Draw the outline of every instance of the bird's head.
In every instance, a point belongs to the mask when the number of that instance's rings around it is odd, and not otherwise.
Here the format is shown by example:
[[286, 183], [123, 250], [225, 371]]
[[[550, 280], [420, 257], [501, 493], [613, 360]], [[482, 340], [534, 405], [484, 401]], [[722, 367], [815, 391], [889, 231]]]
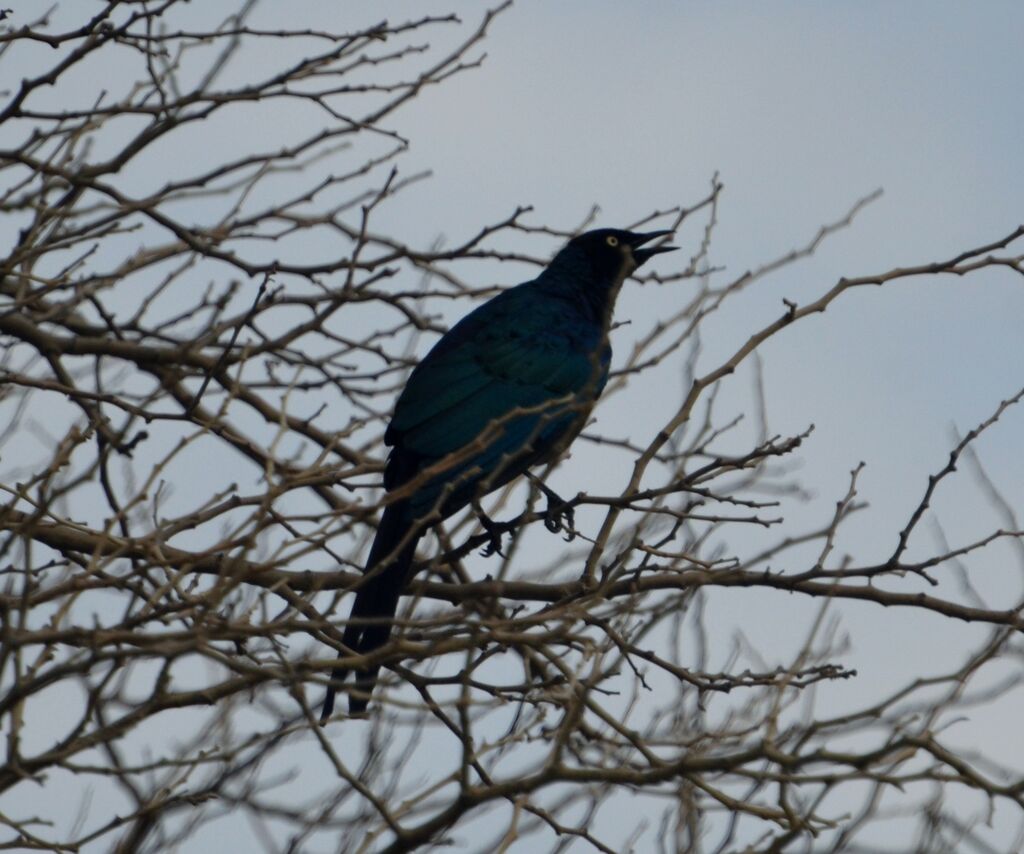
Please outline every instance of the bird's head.
[[616, 288], [639, 267], [656, 254], [672, 251], [677, 247], [661, 244], [653, 247], [641, 248], [652, 240], [673, 233], [668, 230], [639, 233], [618, 229], [598, 229], [583, 233], [574, 238], [563, 248], [552, 262], [552, 266], [562, 266], [574, 268], [593, 281], [607, 284]]

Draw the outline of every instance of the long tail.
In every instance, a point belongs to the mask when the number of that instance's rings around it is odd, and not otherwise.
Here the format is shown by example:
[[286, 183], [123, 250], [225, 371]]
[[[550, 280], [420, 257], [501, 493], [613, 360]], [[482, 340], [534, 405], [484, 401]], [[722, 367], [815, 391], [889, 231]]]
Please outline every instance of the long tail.
[[[357, 654], [367, 654], [385, 645], [390, 637], [399, 599], [408, 583], [414, 552], [422, 532], [414, 530], [407, 505], [400, 503], [385, 508], [364, 571], [374, 574], [359, 587], [343, 637], [343, 644]], [[349, 694], [349, 714], [356, 715], [365, 712], [378, 675], [380, 663], [355, 671], [355, 693]], [[348, 675], [347, 667], [333, 669], [321, 716], [321, 723], [331, 716], [334, 708], [336, 690]]]

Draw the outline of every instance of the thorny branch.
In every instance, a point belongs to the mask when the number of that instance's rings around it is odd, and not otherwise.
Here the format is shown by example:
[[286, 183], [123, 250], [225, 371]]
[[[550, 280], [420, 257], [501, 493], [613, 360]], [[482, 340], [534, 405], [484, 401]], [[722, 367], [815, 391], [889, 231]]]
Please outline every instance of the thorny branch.
[[[928, 832], [960, 821], [942, 798], [961, 788], [1020, 810], [1024, 789], [1020, 771], [963, 748], [949, 729], [961, 713], [1019, 688], [1024, 601], [987, 603], [966, 565], [1024, 537], [1024, 530], [983, 471], [975, 446], [1023, 396], [1017, 391], [961, 439], [890, 532], [897, 545], [880, 561], [842, 554], [837, 539], [862, 504], [856, 466], [847, 489], [810, 530], [796, 531], [786, 513], [802, 489], [782, 468], [813, 434], [773, 435], [763, 406], [752, 405], [753, 433], [717, 392], [771, 340], [868, 285], [893, 289], [912, 277], [1024, 272], [1023, 229], [943, 260], [839, 279], [803, 306], [791, 301], [715, 365], [701, 354], [702, 325], [759, 281], [809, 256], [878, 196], [873, 192], [795, 249], [729, 280], [712, 255], [723, 185], [715, 175], [702, 198], [637, 217], [635, 227], [675, 228], [689, 262], [641, 281], [682, 294], [656, 323], [615, 330], [620, 354], [603, 406], [631, 384], [668, 373], [689, 378], [669, 419], [621, 438], [604, 434], [599, 416], [579, 440], [580, 454], [627, 455], [633, 470], [619, 492], [571, 494], [563, 508], [579, 511], [572, 545], [545, 538], [546, 564], [530, 539], [544, 533], [535, 487], [509, 486], [489, 504], [505, 518], [484, 534], [470, 512], [451, 521], [426, 548], [394, 641], [373, 655], [390, 673], [372, 721], [317, 727], [315, 708], [342, 646], [344, 617], [382, 501], [383, 423], [414, 358], [454, 316], [515, 280], [501, 262], [542, 265], [564, 238], [592, 222], [591, 210], [573, 226], [543, 224], [528, 205], [443, 244], [417, 247], [388, 227], [388, 212], [423, 175], [402, 171], [408, 142], [390, 123], [408, 102], [483, 62], [480, 45], [507, 2], [467, 24], [448, 14], [343, 29], [277, 28], [249, 2], [220, 20], [186, 2], [106, 3], [89, 17], [59, 6], [30, 22], [0, 10], [0, 64], [19, 69], [0, 109], [0, 211], [8, 224], [0, 266], [0, 711], [4, 740], [0, 847], [26, 850], [184, 850], [206, 827], [250, 817], [287, 851], [325, 842], [339, 850], [407, 851], [461, 835], [482, 852], [578, 842], [608, 852], [651, 843], [647, 819], [622, 820], [625, 798], [661, 821], [657, 843], [683, 851], [838, 849], [885, 815], [882, 803], [927, 804]], [[829, 692], [866, 682], [847, 662], [838, 613], [851, 601], [980, 630], [986, 636], [958, 665], [893, 689], [866, 690], [837, 714]], [[704, 614], [744, 590], [787, 592], [814, 606], [800, 650], [787, 660], [754, 650], [737, 630], [725, 655]], [[965, 459], [977, 471], [999, 523], [975, 540], [930, 548], [919, 532]], [[466, 564], [497, 531], [511, 541], [483, 570]], [[85, 98], [71, 83], [86, 70], [110, 86]], [[57, 793], [65, 780], [98, 796], [70, 806]], [[255, 114], [269, 133], [247, 140], [242, 130]], [[232, 141], [225, 151], [207, 150], [217, 131]]]

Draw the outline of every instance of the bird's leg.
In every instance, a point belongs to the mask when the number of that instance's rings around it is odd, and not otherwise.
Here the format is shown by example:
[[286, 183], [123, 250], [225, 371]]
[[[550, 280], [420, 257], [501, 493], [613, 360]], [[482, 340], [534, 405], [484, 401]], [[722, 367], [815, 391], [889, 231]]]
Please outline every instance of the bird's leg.
[[480, 554], [485, 557], [489, 557], [495, 554], [505, 557], [502, 547], [502, 537], [504, 532], [501, 525], [489, 517], [478, 500], [474, 499], [471, 503], [472, 508], [489, 539], [488, 543], [481, 550]]
[[576, 536], [574, 526], [575, 516], [573, 507], [550, 488], [535, 475], [530, 472], [526, 472], [527, 477], [545, 496], [547, 503], [544, 516], [544, 523], [546, 528], [553, 533], [565, 532], [565, 542], [571, 542]]

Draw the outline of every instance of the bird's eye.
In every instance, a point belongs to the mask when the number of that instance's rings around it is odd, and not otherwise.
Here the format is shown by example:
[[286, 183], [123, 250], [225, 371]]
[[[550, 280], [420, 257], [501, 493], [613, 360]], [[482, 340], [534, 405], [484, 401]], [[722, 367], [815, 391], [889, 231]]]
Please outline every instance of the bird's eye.
[[618, 246], [619, 242], [618, 238], [613, 235], [609, 235], [606, 237], [606, 241], [609, 246], [614, 247]]

